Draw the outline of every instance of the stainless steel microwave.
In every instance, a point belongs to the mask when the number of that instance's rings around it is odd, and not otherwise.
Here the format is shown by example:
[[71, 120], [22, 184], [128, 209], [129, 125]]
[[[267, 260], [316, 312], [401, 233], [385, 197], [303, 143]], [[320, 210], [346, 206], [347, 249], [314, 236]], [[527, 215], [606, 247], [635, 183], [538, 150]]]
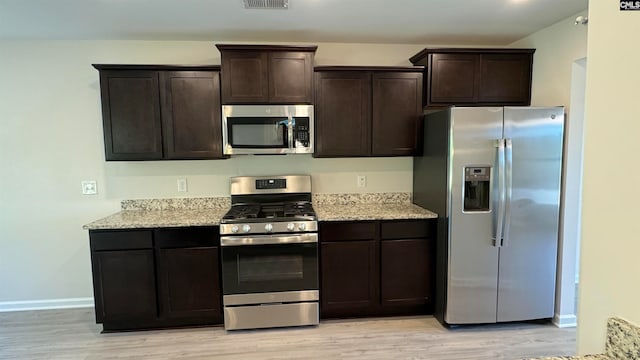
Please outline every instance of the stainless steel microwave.
[[222, 105], [222, 116], [223, 152], [228, 155], [241, 154], [300, 154], [313, 153], [314, 145], [314, 110], [312, 105]]

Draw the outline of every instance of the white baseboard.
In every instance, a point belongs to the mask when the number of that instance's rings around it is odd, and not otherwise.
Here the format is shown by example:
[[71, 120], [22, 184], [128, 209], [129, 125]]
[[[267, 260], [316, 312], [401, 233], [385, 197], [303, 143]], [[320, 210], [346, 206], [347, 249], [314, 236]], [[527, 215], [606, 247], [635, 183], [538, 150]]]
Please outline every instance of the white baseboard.
[[556, 326], [560, 328], [576, 327], [577, 325], [577, 320], [576, 315], [563, 315], [555, 314], [552, 320], [552, 323]]
[[91, 296], [87, 298], [78, 298], [56, 299], [46, 300], [24, 301], [12, 301], [0, 302], [0, 312], [24, 311], [29, 310], [43, 310], [56, 309], [77, 308], [94, 307], [94, 300]]

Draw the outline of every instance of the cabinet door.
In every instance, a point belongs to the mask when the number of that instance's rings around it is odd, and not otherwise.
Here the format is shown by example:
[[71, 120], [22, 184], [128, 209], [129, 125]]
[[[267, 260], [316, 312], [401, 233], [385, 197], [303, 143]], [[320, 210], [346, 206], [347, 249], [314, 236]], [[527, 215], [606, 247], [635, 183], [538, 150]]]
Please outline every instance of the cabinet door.
[[158, 92], [158, 73], [154, 71], [114, 70], [110, 71], [101, 71], [100, 75], [105, 148], [106, 160], [146, 160], [162, 158], [162, 146], [160, 108]]
[[372, 86], [372, 156], [408, 156], [416, 154], [422, 114], [422, 73], [384, 72], [384, 73], [373, 73]]
[[260, 51], [234, 51], [230, 50], [221, 52], [222, 79], [222, 104], [267, 103], [269, 99], [268, 66], [268, 53]]
[[211, 318], [213, 322], [222, 320], [222, 314], [218, 247], [196, 247], [192, 248], [178, 248], [158, 249], [158, 274], [160, 313], [163, 317], [172, 318]]
[[428, 104], [466, 104], [475, 103], [477, 100], [480, 58], [478, 54], [432, 54], [429, 70], [430, 74], [430, 83], [428, 97]]
[[375, 240], [366, 240], [364, 241], [347, 241], [327, 242], [321, 244], [321, 317], [362, 316], [373, 314], [378, 307], [378, 275]]
[[532, 59], [533, 53], [524, 53], [522, 54], [485, 54], [481, 55], [481, 64], [479, 102], [520, 105], [529, 105], [531, 93]]
[[395, 239], [395, 240], [381, 240], [381, 265], [380, 269], [381, 279], [381, 302], [384, 310], [399, 310], [403, 308], [414, 313], [423, 313], [429, 311], [427, 304], [432, 303], [433, 295], [434, 275], [433, 271], [434, 263], [433, 242], [429, 239]]
[[153, 321], [157, 315], [156, 294], [153, 251], [149, 249], [139, 250], [98, 251], [92, 252], [92, 261], [97, 322], [107, 323], [111, 322], [120, 323], [129, 323], [133, 329], [138, 324]]
[[316, 73], [315, 137], [315, 157], [368, 156], [371, 150], [371, 85], [371, 76], [370, 72], [346, 71], [326, 71]]
[[222, 158], [221, 113], [220, 99], [219, 72], [195, 71], [168, 71], [160, 73], [163, 131], [165, 154], [165, 159], [207, 159]]
[[274, 103], [312, 103], [312, 79], [313, 73], [312, 58], [312, 54], [308, 52], [286, 52], [279, 51], [269, 53], [269, 102]]

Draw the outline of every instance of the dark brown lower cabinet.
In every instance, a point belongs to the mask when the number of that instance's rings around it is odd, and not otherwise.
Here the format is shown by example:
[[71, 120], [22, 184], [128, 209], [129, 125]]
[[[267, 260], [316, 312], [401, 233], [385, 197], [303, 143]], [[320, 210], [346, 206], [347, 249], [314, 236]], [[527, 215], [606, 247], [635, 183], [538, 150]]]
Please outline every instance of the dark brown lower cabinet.
[[[105, 331], [114, 331], [182, 326], [222, 324], [223, 320], [218, 227], [185, 227], [185, 228], [110, 230], [93, 230], [89, 232], [95, 298], [96, 322], [102, 324]], [[395, 315], [432, 314], [433, 293], [435, 220], [394, 220], [388, 221], [320, 222], [320, 290], [322, 318], [338, 318]]]
[[205, 228], [164, 229], [155, 231], [155, 239], [158, 281], [158, 293], [160, 317], [168, 319], [182, 319], [190, 324], [222, 323], [222, 315], [221, 282], [219, 260], [219, 241], [218, 228]]
[[382, 240], [380, 253], [381, 301], [382, 307], [391, 311], [396, 310], [400, 312], [406, 311], [411, 312], [423, 312], [433, 299], [432, 293], [433, 285], [434, 263], [432, 258], [435, 249], [431, 248], [435, 241], [425, 238], [423, 239], [406, 239]]
[[377, 304], [378, 289], [375, 285], [376, 281], [377, 268], [375, 240], [364, 240], [360, 241], [328, 242], [321, 244], [322, 259], [321, 263], [322, 283], [321, 287], [322, 311], [324, 317], [366, 315], [375, 311]]
[[219, 318], [221, 314], [221, 309], [218, 262], [218, 247], [209, 247], [205, 248], [165, 249], [158, 250], [158, 274], [160, 286], [159, 290], [160, 310], [161, 315], [168, 318], [193, 317], [205, 318]]
[[101, 251], [95, 252], [92, 256], [94, 275], [94, 289], [96, 308], [96, 317], [101, 323], [126, 322], [134, 324], [143, 324], [153, 320], [156, 316], [156, 293], [153, 254], [152, 249], [144, 249], [140, 250], [129, 250]]
[[432, 313], [433, 296], [435, 248], [435, 225], [434, 220], [399, 220], [393, 221], [322, 222], [320, 226], [321, 249], [320, 256], [321, 278], [321, 317], [325, 318], [394, 315], [427, 314]]
[[219, 263], [219, 231], [217, 227], [194, 227], [186, 228], [143, 230], [120, 230], [90, 231], [92, 265], [97, 323], [102, 323], [105, 331], [157, 328], [192, 325], [222, 324], [222, 314]]

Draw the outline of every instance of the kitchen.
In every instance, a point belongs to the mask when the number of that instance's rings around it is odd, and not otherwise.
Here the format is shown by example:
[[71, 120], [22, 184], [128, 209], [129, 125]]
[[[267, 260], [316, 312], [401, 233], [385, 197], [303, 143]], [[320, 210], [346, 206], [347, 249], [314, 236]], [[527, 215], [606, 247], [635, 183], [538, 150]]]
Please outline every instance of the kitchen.
[[[103, 163], [102, 130], [99, 122], [85, 119], [100, 119], [97, 72], [86, 64], [93, 63], [218, 63], [212, 42], [120, 43], [108, 41], [94, 44], [90, 42], [9, 44], [25, 67], [33, 70], [39, 67], [36, 61], [46, 54], [56, 71], [49, 69], [37, 78], [22, 78], [30, 95], [57, 102], [43, 107], [30, 107], [26, 94], [15, 103], [33, 115], [23, 125], [33, 127], [27, 132], [40, 144], [51, 144], [48, 154], [25, 151], [21, 159], [36, 167], [9, 167], [19, 181], [9, 183], [4, 190], [22, 194], [11, 202], [11, 211], [6, 210], [11, 224], [23, 224], [34, 216], [47, 232], [34, 231], [30, 241], [16, 242], [3, 251], [6, 274], [19, 274], [26, 284], [34, 282], [43, 290], [56, 283], [45, 295], [27, 296], [28, 290], [18, 283], [13, 282], [2, 290], [10, 294], [6, 300], [61, 298], [84, 299], [87, 295], [85, 291], [78, 291], [76, 284], [90, 284], [88, 249], [86, 231], [79, 230], [77, 226], [117, 211], [121, 199], [181, 196], [176, 191], [176, 177], [187, 177], [189, 196], [228, 196], [228, 178], [237, 175], [292, 173], [313, 173], [317, 191], [323, 193], [359, 191], [355, 180], [358, 173], [367, 176], [367, 192], [407, 192], [411, 187], [411, 160], [403, 158], [389, 159], [313, 159], [303, 154], [301, 158], [241, 158], [223, 161], [198, 161], [149, 163]], [[338, 59], [344, 64], [398, 65], [423, 47], [416, 45], [377, 45], [319, 44], [317, 64], [335, 65]], [[32, 265], [18, 262], [19, 254], [41, 254], [39, 263], [53, 270], [46, 281], [39, 281], [42, 271], [32, 269]], [[98, 196], [94, 198], [77, 195], [79, 182], [86, 179], [98, 179]], [[68, 90], [73, 96], [64, 99], [52, 98], [49, 91], [67, 83], [79, 85]], [[20, 205], [23, 201], [40, 204], [47, 212], [51, 211], [55, 216], [44, 216], [33, 213], [30, 206]], [[14, 187], [17, 182], [36, 191], [27, 194]], [[26, 238], [13, 230], [3, 239]], [[567, 19], [570, 31], [587, 31], [572, 25], [573, 19]], [[542, 62], [545, 54], [542, 46], [535, 46]], [[23, 148], [13, 140], [9, 139], [3, 144]], [[16, 62], [7, 60], [6, 67], [20, 68]], [[62, 142], [47, 140], [50, 136], [70, 140]], [[69, 119], [67, 109], [74, 109], [74, 116]], [[90, 83], [92, 91], [79, 90]], [[55, 119], [55, 126], [46, 125], [49, 119]], [[79, 274], [79, 278], [64, 276], [71, 273]], [[70, 183], [62, 189], [57, 187], [62, 183]], [[42, 86], [45, 79], [51, 86]], [[24, 118], [8, 115], [4, 118]], [[68, 134], [85, 134], [76, 137]], [[54, 171], [58, 167], [66, 171]], [[76, 239], [70, 242], [62, 238]]]
[[[155, 199], [138, 207], [150, 214], [127, 211], [86, 225], [90, 233], [96, 319], [106, 330], [128, 330], [166, 325], [205, 324], [204, 313], [219, 314], [223, 303], [225, 330], [318, 324], [318, 318], [429, 314], [442, 307], [436, 299], [452, 299], [475, 298], [464, 310], [441, 310], [448, 324], [468, 324], [553, 318], [556, 250], [557, 235], [564, 111], [563, 107], [522, 109], [470, 108], [451, 126], [453, 154], [473, 140], [475, 149], [463, 149], [478, 156], [467, 158], [463, 164], [486, 164], [484, 168], [474, 168], [465, 195], [465, 211], [448, 210], [436, 201], [445, 195], [427, 196], [443, 181], [427, 181], [448, 166], [441, 162], [418, 166], [447, 132], [436, 135], [429, 113], [423, 123], [423, 67], [316, 67], [311, 70], [317, 46], [216, 44], [221, 53], [221, 67], [183, 67], [93, 64], [100, 73], [106, 160], [222, 159], [242, 155], [295, 155], [312, 153], [314, 157], [414, 156], [413, 202], [423, 207], [411, 205], [409, 193], [377, 193], [368, 200], [352, 194], [313, 194], [310, 175], [233, 176], [230, 180], [231, 208], [221, 218], [208, 211], [209, 222], [200, 220], [199, 207], [186, 207], [188, 218], [179, 212], [183, 208]], [[415, 65], [427, 65], [430, 85], [424, 87], [427, 110], [452, 104], [528, 106], [534, 49], [466, 49], [426, 49], [409, 59]], [[445, 240], [443, 227], [480, 234], [477, 245], [489, 243], [491, 217], [499, 218], [496, 233], [489, 254], [469, 273], [433, 267], [449, 255], [451, 265], [463, 259], [472, 245], [463, 246], [455, 253], [452, 245], [471, 238]], [[478, 99], [461, 100], [468, 86], [451, 73], [475, 71], [475, 66], [449, 69], [468, 60], [480, 61]], [[543, 235], [534, 235], [540, 225], [521, 227], [524, 213], [540, 213], [550, 220]], [[522, 187], [551, 193], [550, 210], [518, 203], [542, 204], [548, 201], [522, 192]], [[196, 233], [195, 225], [218, 226], [221, 238]], [[465, 136], [464, 122], [489, 128], [486, 139], [478, 132]], [[450, 155], [455, 167], [446, 171], [456, 189], [459, 156]], [[500, 267], [508, 266], [506, 253], [512, 253], [513, 270], [497, 272], [499, 252], [503, 254]], [[503, 159], [493, 163], [495, 139], [505, 137], [499, 152]], [[491, 315], [490, 308], [496, 308], [495, 292], [502, 309], [508, 315]], [[437, 206], [440, 213], [436, 238], [434, 217], [428, 208]], [[462, 287], [458, 296], [449, 296], [441, 289]], [[496, 277], [510, 279], [490, 293]], [[131, 288], [140, 292], [134, 299], [121, 300]], [[480, 285], [460, 286], [464, 282], [475, 283], [478, 272], [484, 274]], [[439, 279], [448, 271], [461, 283]], [[182, 231], [161, 229], [178, 225], [192, 225]], [[511, 128], [524, 127], [531, 134], [524, 136]], [[418, 150], [423, 126], [425, 151]], [[483, 217], [486, 225], [468, 227], [463, 224], [477, 223]], [[179, 270], [190, 261], [193, 272]], [[447, 282], [436, 292], [434, 282]], [[215, 198], [193, 202], [223, 202]], [[481, 177], [486, 189], [475, 186]], [[505, 192], [500, 202], [494, 193]], [[536, 148], [535, 143], [545, 143], [544, 149]], [[536, 276], [522, 276], [523, 269]], [[479, 291], [488, 295], [480, 302]], [[366, 186], [366, 176], [357, 184]], [[454, 84], [463, 90], [449, 90]], [[459, 316], [463, 312], [480, 314]]]

